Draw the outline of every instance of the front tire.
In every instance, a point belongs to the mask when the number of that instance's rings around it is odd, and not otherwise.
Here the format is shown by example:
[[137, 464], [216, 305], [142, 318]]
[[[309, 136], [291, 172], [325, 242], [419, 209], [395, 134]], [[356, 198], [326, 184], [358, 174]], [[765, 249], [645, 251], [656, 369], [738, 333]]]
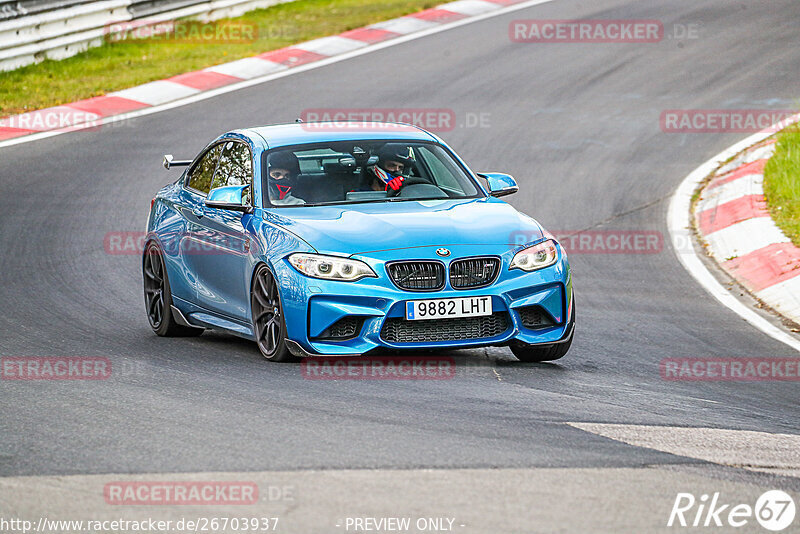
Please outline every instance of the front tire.
[[253, 281], [251, 292], [251, 307], [254, 333], [260, 351], [267, 360], [275, 362], [282, 362], [294, 360], [286, 344], [286, 331], [285, 320], [277, 281], [268, 267], [262, 264], [256, 271]]
[[521, 362], [534, 363], [557, 360], [566, 355], [570, 348], [574, 337], [575, 319], [575, 301], [573, 294], [572, 309], [572, 332], [568, 341], [561, 343], [546, 345], [532, 345], [521, 342], [512, 342], [509, 346], [512, 352]]
[[563, 357], [569, 350], [572, 342], [572, 338], [566, 342], [557, 344], [545, 345], [531, 345], [522, 343], [510, 345], [510, 349], [520, 362], [533, 363], [558, 360]]
[[156, 335], [164, 337], [187, 337], [201, 335], [203, 328], [195, 328], [182, 325], [176, 322], [171, 311], [172, 301], [169, 283], [163, 258], [160, 249], [153, 241], [147, 244], [143, 258], [143, 271], [145, 303], [149, 324]]

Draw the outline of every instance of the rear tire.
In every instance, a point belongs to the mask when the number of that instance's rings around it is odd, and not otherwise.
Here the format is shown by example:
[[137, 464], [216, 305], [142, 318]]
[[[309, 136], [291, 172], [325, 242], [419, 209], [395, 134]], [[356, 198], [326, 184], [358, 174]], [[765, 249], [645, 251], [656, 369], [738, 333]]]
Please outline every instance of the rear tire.
[[558, 360], [568, 353], [574, 337], [575, 319], [575, 300], [573, 294], [572, 309], [572, 332], [568, 341], [561, 343], [546, 345], [533, 345], [517, 341], [513, 341], [509, 346], [512, 352], [521, 362], [532, 363]]
[[146, 247], [143, 257], [143, 270], [145, 305], [149, 324], [156, 335], [164, 337], [188, 337], [200, 335], [204, 329], [185, 326], [176, 322], [171, 311], [172, 301], [170, 288], [166, 270], [161, 251], [156, 243], [150, 242]]

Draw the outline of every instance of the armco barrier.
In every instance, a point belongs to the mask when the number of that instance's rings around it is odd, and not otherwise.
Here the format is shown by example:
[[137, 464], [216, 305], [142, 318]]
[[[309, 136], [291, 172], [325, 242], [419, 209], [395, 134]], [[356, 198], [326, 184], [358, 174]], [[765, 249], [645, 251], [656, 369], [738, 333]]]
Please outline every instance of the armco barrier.
[[16, 1], [0, 0], [0, 21], [15, 18], [34, 15], [49, 11], [66, 8], [75, 5], [88, 3], [93, 0], [22, 0]]
[[79, 2], [67, 0], [60, 2], [39, 2], [29, 0], [25, 2], [0, 2], [0, 71], [6, 71], [47, 59], [63, 59], [102, 43], [107, 34], [109, 26], [115, 23], [146, 19], [148, 24], [183, 18], [196, 18], [205, 21], [238, 16], [250, 10], [267, 7], [292, 0], [210, 0], [206, 1], [188, 0], [106, 0], [90, 2]]

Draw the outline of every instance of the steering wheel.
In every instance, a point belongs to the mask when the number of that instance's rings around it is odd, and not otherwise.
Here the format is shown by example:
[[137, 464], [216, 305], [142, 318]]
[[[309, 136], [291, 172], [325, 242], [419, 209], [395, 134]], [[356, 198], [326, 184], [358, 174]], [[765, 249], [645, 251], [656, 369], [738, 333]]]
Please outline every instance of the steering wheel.
[[395, 197], [399, 195], [402, 190], [402, 188], [408, 185], [425, 184], [430, 185], [430, 182], [422, 178], [418, 177], [406, 177], [403, 181], [400, 189], [396, 190], [389, 188], [387, 192], [387, 197]]

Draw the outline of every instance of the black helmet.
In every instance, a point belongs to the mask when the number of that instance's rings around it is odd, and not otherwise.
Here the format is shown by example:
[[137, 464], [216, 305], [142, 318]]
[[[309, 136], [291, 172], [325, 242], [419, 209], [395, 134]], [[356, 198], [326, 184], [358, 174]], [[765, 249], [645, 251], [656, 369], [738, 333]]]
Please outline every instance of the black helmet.
[[[299, 160], [292, 151], [284, 150], [285, 151], [274, 152], [269, 154], [267, 159], [268, 177], [269, 175], [268, 185], [270, 201], [282, 200], [291, 193], [296, 181], [297, 177], [300, 173]], [[289, 176], [283, 179], [277, 180], [271, 177], [270, 173], [276, 169], [288, 170]]]
[[413, 162], [410, 156], [410, 148], [406, 145], [399, 143], [387, 143], [378, 151], [378, 163], [381, 164], [389, 160], [396, 161], [403, 164], [408, 168]]
[[290, 178], [296, 178], [300, 173], [300, 168], [298, 159], [292, 151], [284, 151], [274, 152], [268, 155], [268, 172], [270, 172], [274, 169], [284, 169], [290, 172]]

